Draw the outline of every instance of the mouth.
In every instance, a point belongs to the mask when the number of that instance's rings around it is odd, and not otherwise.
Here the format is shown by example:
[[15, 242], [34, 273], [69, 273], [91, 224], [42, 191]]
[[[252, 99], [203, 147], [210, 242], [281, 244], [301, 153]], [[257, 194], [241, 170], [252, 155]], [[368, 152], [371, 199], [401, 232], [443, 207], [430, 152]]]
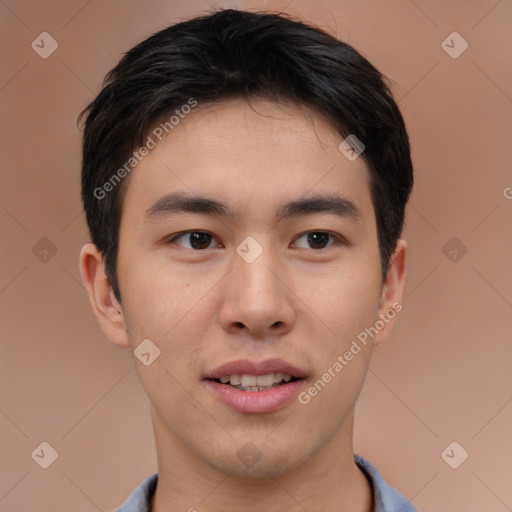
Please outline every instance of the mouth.
[[221, 384], [228, 385], [238, 390], [249, 392], [262, 391], [268, 390], [292, 382], [294, 382], [301, 379], [290, 374], [280, 373], [270, 373], [265, 375], [236, 374], [226, 375], [216, 379], [210, 379]]
[[277, 411], [289, 404], [305, 385], [307, 375], [304, 371], [280, 359], [271, 359], [259, 362], [248, 360], [238, 360], [223, 364], [203, 377], [210, 389], [220, 402], [236, 412], [243, 413], [268, 413]]

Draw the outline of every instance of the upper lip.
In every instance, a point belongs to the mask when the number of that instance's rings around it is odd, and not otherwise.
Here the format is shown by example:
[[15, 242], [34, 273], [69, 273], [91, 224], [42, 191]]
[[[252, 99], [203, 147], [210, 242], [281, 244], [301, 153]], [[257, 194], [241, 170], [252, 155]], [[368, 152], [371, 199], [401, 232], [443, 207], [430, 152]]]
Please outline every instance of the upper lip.
[[274, 358], [261, 361], [257, 361], [246, 359], [242, 359], [230, 361], [219, 366], [210, 372], [204, 377], [207, 379], [218, 379], [224, 376], [229, 376], [234, 374], [243, 375], [266, 375], [272, 373], [279, 373], [288, 374], [297, 378], [302, 378], [306, 377], [306, 373], [295, 366], [281, 359]]

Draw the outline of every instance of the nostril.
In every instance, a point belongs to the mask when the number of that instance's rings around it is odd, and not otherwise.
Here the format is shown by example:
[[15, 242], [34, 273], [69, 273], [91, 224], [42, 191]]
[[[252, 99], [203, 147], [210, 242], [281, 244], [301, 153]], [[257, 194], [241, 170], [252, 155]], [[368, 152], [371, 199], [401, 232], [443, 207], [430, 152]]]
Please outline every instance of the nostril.
[[245, 327], [243, 323], [241, 322], [234, 322], [234, 325], [239, 328], [241, 328]]
[[272, 327], [276, 328], [281, 327], [282, 323], [282, 321], [276, 321], [273, 325], [272, 323]]

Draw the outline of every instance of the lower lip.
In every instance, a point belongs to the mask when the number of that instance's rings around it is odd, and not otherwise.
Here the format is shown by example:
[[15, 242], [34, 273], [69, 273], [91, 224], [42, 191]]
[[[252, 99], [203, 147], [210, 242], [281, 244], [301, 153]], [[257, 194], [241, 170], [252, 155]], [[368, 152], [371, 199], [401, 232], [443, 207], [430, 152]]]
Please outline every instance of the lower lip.
[[304, 385], [304, 378], [296, 381], [291, 382], [263, 391], [245, 391], [239, 390], [229, 385], [224, 385], [212, 380], [206, 381], [210, 388], [221, 401], [236, 412], [252, 414], [270, 413], [278, 410], [284, 407], [296, 397], [300, 390]]

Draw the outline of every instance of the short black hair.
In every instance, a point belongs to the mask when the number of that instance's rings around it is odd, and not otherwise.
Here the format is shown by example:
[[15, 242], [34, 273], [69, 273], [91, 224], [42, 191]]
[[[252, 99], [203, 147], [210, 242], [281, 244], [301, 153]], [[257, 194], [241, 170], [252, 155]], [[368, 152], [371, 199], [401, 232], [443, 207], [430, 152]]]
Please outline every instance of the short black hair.
[[[104, 257], [105, 271], [117, 299], [121, 301], [116, 266], [122, 203], [128, 180], [124, 178], [131, 169], [125, 164], [132, 159], [134, 150], [142, 147], [148, 134], [158, 123], [192, 101], [207, 104], [234, 98], [252, 99], [257, 97], [291, 101], [321, 113], [344, 138], [354, 134], [365, 145], [362, 155], [370, 170], [370, 190], [376, 217], [382, 276], [384, 281], [390, 259], [403, 228], [405, 208], [413, 186], [413, 169], [408, 136], [403, 118], [388, 85], [389, 80], [350, 45], [309, 24], [281, 14], [224, 9], [172, 25], [154, 34], [129, 50], [106, 76], [100, 93], [79, 115], [78, 121], [87, 113], [83, 135], [81, 193], [92, 241]], [[120, 182], [118, 187], [112, 178]]]

